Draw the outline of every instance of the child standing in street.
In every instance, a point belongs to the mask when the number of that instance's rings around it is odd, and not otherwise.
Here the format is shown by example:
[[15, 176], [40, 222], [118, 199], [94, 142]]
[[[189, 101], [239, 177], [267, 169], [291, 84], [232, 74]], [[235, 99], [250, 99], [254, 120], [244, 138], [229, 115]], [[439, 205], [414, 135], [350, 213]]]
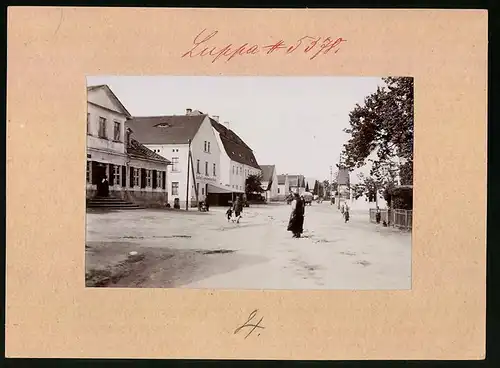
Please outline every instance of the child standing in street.
[[[232, 206], [230, 206], [228, 210], [226, 212], [227, 221], [229, 222], [231, 220], [233, 211], [232, 210]], [[234, 220], [233, 221], [234, 223]]]

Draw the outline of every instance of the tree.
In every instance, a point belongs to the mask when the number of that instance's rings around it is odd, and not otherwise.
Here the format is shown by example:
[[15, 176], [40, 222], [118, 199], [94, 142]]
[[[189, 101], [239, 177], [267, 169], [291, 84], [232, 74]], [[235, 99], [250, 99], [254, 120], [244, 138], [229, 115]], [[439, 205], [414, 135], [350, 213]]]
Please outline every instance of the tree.
[[305, 191], [308, 192], [309, 192], [309, 187], [307, 182], [306, 184]]
[[261, 183], [262, 179], [261, 175], [249, 175], [247, 179], [246, 180], [245, 187], [245, 191], [248, 196], [248, 194], [257, 193], [261, 193], [265, 190], [262, 189]]
[[319, 181], [317, 180], [315, 180], [315, 182], [313, 190], [313, 195], [319, 195]]
[[343, 131], [351, 135], [343, 150], [344, 164], [351, 169], [363, 166], [371, 153], [377, 148], [377, 157], [373, 162], [371, 175], [388, 183], [399, 172], [401, 183], [411, 184], [413, 177], [413, 143], [414, 103], [414, 85], [412, 77], [390, 77], [383, 79], [387, 87], [378, 88], [376, 92], [366, 97], [363, 106], [357, 104], [349, 115], [350, 128]]

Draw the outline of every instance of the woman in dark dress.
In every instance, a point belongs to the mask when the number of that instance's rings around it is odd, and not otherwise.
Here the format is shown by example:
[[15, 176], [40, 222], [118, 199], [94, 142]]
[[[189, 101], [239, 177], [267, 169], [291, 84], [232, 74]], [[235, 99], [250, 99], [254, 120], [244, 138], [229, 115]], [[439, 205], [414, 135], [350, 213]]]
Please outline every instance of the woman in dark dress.
[[304, 202], [296, 192], [294, 198], [292, 202], [292, 210], [289, 221], [287, 230], [292, 232], [294, 238], [300, 238], [303, 231], [304, 217], [305, 207]]

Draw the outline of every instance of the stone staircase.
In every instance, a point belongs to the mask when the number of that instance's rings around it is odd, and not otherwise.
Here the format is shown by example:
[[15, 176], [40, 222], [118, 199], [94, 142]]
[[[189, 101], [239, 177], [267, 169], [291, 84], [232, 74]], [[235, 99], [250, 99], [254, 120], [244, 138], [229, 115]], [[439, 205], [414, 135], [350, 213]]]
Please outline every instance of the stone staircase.
[[134, 203], [123, 200], [118, 198], [110, 197], [94, 197], [86, 201], [87, 208], [98, 209], [118, 209], [122, 210], [133, 209], [139, 209], [144, 208]]

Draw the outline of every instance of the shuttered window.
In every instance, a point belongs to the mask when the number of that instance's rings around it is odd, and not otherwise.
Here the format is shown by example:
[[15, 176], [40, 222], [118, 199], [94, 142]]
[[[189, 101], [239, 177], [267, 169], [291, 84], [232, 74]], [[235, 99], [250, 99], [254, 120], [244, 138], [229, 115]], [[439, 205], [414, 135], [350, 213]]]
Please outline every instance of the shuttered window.
[[164, 170], [162, 173], [162, 189], [164, 189], [165, 191], [166, 187], [166, 173]]
[[132, 188], [134, 187], [135, 179], [135, 175], [134, 177], [135, 171], [136, 169], [132, 167], [129, 167], [129, 184], [130, 188]]
[[122, 171], [122, 187], [126, 188], [126, 166], [123, 166], [121, 167]]
[[156, 170], [152, 170], [152, 188], [155, 189], [156, 189], [157, 185], [157, 172]]
[[141, 188], [145, 188], [146, 186], [146, 169], [142, 168], [140, 170], [140, 186]]
[[112, 164], [107, 164], [108, 168], [109, 175], [108, 180], [110, 186], [113, 186], [114, 184], [114, 165]]

